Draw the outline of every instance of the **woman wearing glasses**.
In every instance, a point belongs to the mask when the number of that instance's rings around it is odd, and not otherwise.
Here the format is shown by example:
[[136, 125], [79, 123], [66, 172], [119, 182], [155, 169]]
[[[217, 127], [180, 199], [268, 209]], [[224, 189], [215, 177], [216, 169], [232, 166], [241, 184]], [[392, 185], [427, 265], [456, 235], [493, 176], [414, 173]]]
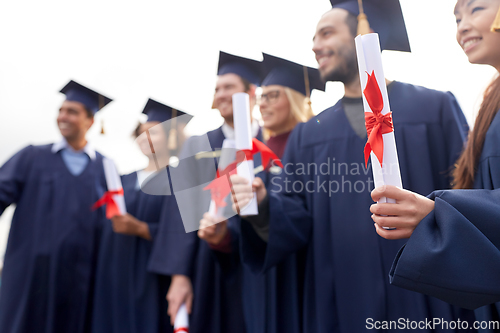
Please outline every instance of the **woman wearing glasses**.
[[[383, 196], [396, 199], [397, 204], [374, 204], [371, 208], [377, 233], [387, 239], [409, 238], [408, 243], [399, 251], [390, 273], [392, 284], [434, 296], [463, 307], [474, 309], [500, 300], [500, 111], [500, 77], [498, 73], [487, 89], [467, 144], [454, 169], [454, 189], [483, 189], [464, 191], [436, 191], [427, 198], [408, 191], [389, 186], [375, 189], [372, 193], [373, 200], [377, 201]], [[457, 21], [457, 40], [472, 64], [489, 64], [500, 73], [500, 0], [459, 0], [454, 8]], [[476, 313], [479, 320], [499, 320], [500, 304], [496, 303], [479, 309]], [[397, 230], [387, 230], [383, 227], [395, 227]]]
[[[265, 53], [263, 63], [265, 75], [262, 85], [262, 93], [260, 99], [260, 107], [267, 146], [276, 153], [280, 159], [283, 155], [289, 134], [299, 122], [305, 122], [313, 116], [308, 97], [313, 89], [324, 90], [325, 85], [321, 80], [318, 71]], [[243, 298], [245, 321], [247, 333], [259, 332], [300, 332], [301, 320], [300, 298], [302, 293], [301, 263], [302, 253], [290, 257], [285, 261], [265, 273], [253, 272], [244, 264], [243, 268]], [[205, 214], [200, 224], [199, 236], [207, 241], [219, 258], [226, 271], [235, 271], [240, 262], [234, 258], [255, 263], [263, 259], [259, 254], [265, 251], [267, 236], [266, 229], [259, 226], [259, 221], [242, 220], [238, 223], [240, 230], [230, 230], [225, 222], [214, 224], [209, 214]], [[268, 191], [272, 190], [273, 182], [272, 178], [278, 176], [283, 171], [278, 167], [273, 165], [268, 172], [262, 172], [257, 175], [266, 186]], [[250, 240], [249, 247], [239, 247], [239, 242], [244, 241], [237, 236], [244, 231]], [[245, 250], [249, 248], [253, 251]]]

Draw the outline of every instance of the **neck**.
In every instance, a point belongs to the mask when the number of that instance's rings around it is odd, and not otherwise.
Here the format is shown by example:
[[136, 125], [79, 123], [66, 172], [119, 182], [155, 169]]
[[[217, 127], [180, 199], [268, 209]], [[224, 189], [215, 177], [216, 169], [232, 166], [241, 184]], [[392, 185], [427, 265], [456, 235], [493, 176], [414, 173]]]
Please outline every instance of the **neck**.
[[[356, 79], [349, 83], [345, 84], [344, 83], [345, 92], [344, 96], [350, 98], [358, 98], [362, 97], [361, 85], [358, 77], [356, 77]], [[390, 84], [393, 81], [386, 79], [385, 78], [386, 86]]]
[[271, 131], [271, 136], [277, 136], [282, 134], [287, 133], [293, 130], [293, 129], [297, 124], [296, 120], [295, 122], [294, 120], [293, 123], [291, 123], [287, 126], [277, 129], [269, 129], [270, 133]]
[[358, 76], [356, 76], [351, 82], [345, 83], [344, 84], [345, 93], [344, 94], [345, 97], [354, 98], [358, 98], [362, 96], [361, 90], [361, 86], [360, 81]]
[[226, 125], [231, 126], [229, 127], [234, 128], [234, 126], [233, 119], [225, 119], [224, 121]]
[[157, 168], [156, 164], [153, 159], [149, 159], [149, 161], [148, 166], [143, 170], [146, 171], [157, 171], [158, 168]]
[[66, 140], [71, 147], [76, 151], [79, 151], [83, 149], [87, 144], [85, 137], [77, 139], [67, 139], [66, 137]]

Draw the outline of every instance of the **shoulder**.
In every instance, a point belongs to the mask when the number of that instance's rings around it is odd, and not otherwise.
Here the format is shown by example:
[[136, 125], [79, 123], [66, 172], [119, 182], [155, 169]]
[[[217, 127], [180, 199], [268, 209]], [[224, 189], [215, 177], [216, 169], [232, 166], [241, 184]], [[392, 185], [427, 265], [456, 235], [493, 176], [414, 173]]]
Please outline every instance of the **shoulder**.
[[30, 158], [30, 157], [34, 158], [39, 157], [43, 155], [52, 154], [51, 147], [52, 149], [52, 144], [48, 144], [46, 145], [29, 145], [25, 147], [19, 151], [13, 156], [15, 157]]
[[416, 85], [395, 81], [389, 93], [389, 97], [391, 109], [395, 118], [395, 122], [441, 123], [445, 119], [457, 119], [461, 121], [465, 119], [458, 103], [455, 97], [451, 92], [447, 92], [431, 89]]
[[411, 84], [398, 81], [394, 81], [392, 84], [392, 87], [389, 94], [390, 95], [394, 94], [396, 96], [413, 97], [420, 98], [424, 97], [429, 98], [438, 98], [438, 99], [454, 97], [451, 92], [446, 92], [428, 88], [422, 86], [416, 85]]
[[500, 111], [498, 111], [496, 115], [488, 129], [486, 135], [481, 156], [482, 160], [488, 157], [496, 156], [500, 156]]
[[345, 116], [343, 112], [341, 101], [333, 106], [326, 109], [305, 123], [299, 123], [294, 129], [290, 135], [288, 142], [295, 142], [292, 144], [297, 144], [301, 147], [305, 147], [333, 139], [337, 135], [344, 135], [338, 131], [337, 132], [338, 126], [342, 122], [341, 118]]

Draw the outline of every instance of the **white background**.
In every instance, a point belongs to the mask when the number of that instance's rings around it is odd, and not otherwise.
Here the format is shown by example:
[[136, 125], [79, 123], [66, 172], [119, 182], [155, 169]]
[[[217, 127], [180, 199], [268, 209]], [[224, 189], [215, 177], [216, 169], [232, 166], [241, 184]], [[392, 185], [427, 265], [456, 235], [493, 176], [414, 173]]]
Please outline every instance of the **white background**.
[[[265, 0], [243, 1], [238, 0], [94, 1], [31, 1], [0, 1], [0, 165], [26, 144], [46, 144], [60, 139], [55, 119], [64, 96], [58, 92], [71, 78], [114, 99], [96, 118], [96, 124], [88, 134], [88, 138], [100, 152], [115, 160], [120, 172], [127, 173], [143, 167], [146, 161], [135, 146], [131, 136], [148, 96], [197, 116], [187, 128], [188, 134], [200, 134], [219, 126], [222, 122], [217, 110], [211, 110], [219, 50], [261, 60], [261, 51], [316, 67], [311, 40], [319, 17], [331, 7], [328, 0]], [[470, 65], [455, 39], [456, 26], [453, 11], [455, 0], [401, 0], [412, 50], [411, 54], [396, 52], [383, 52], [385, 77], [442, 90], [450, 90], [456, 95], [468, 119], [472, 125], [482, 92], [496, 71], [484, 66]], [[312, 92], [313, 112], [318, 113], [336, 102], [343, 94], [342, 84], [328, 82], [326, 93]], [[0, 220], [0, 250], [6, 238], [12, 211], [8, 209]], [[100, 135], [100, 124], [103, 119], [106, 135]]]

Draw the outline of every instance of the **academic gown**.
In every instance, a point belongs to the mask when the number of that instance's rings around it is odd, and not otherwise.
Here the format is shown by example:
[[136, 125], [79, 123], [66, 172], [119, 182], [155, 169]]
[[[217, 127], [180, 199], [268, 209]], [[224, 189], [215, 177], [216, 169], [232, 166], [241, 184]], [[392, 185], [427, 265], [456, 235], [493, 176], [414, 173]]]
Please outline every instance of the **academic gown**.
[[[435, 209], [425, 218], [419, 224], [405, 246], [399, 252], [391, 270], [391, 280], [394, 285], [421, 292], [467, 308], [474, 309], [480, 306], [500, 301], [500, 191], [458, 190], [456, 191], [438, 191], [431, 195], [435, 202]], [[500, 111], [495, 117], [487, 132], [475, 179], [474, 188], [490, 190], [500, 189]], [[480, 308], [476, 311], [477, 320], [500, 320], [500, 302]], [[494, 332], [491, 330], [484, 330], [480, 332]]]
[[[147, 223], [152, 240], [148, 240], [135, 236], [125, 235], [114, 232], [110, 220], [105, 224], [100, 248], [96, 281], [96, 289], [93, 326], [93, 332], [98, 333], [134, 333], [138, 332], [147, 333], [173, 332], [167, 313], [168, 304], [165, 297], [170, 283], [170, 277], [148, 272], [147, 268], [153, 245], [156, 240], [156, 236], [165, 202], [176, 200], [172, 197], [149, 195], [141, 191], [138, 185], [137, 172], [132, 173], [121, 177], [127, 212], [139, 220]], [[171, 212], [172, 218], [179, 217], [178, 213]], [[164, 253], [165, 257], [172, 256], [172, 253]], [[155, 181], [154, 177], [148, 181]]]
[[[437, 317], [449, 320], [455, 319], [461, 311], [441, 301], [413, 292], [390, 286], [387, 276], [394, 257], [404, 241], [385, 240], [376, 234], [369, 209], [372, 202], [370, 193], [373, 188], [372, 170], [364, 168], [363, 148], [366, 142], [354, 132], [345, 115], [341, 100], [334, 106], [326, 110], [306, 123], [297, 125], [290, 136], [283, 159], [284, 171], [275, 184], [275, 189], [269, 192], [270, 226], [269, 240], [262, 260], [248, 263], [256, 269], [267, 270], [303, 247], [307, 253], [305, 273], [303, 317], [304, 332], [338, 332], [342, 333], [365, 332], [376, 321], [405, 319], [414, 320]], [[436, 189], [449, 187], [450, 179], [446, 175], [462, 149], [468, 125], [453, 95], [394, 81], [389, 92], [403, 186], [418, 193], [427, 194]], [[256, 247], [247, 246], [245, 251], [257, 251]]]
[[89, 332], [95, 269], [101, 226], [106, 222], [103, 208], [92, 212], [91, 207], [102, 195], [106, 187], [102, 162], [103, 157], [97, 152], [95, 160], [90, 160], [82, 173], [77, 176], [71, 174], [61, 156], [61, 152], [51, 153], [52, 144], [42, 146], [28, 146], [16, 154], [0, 168], [0, 212], [14, 202], [17, 206], [13, 218], [6, 251], [0, 296], [0, 332], [16, 333], [73, 332], [71, 333]]
[[[190, 251], [179, 252], [179, 257], [192, 265], [190, 275], [192, 280], [194, 296], [192, 311], [190, 317], [190, 333], [222, 333], [245, 332], [241, 296], [241, 272], [238, 271], [234, 274], [225, 275], [217, 261], [216, 257], [206, 242], [199, 239], [196, 231], [188, 233], [194, 238], [194, 244]], [[186, 189], [208, 183], [214, 179], [217, 161], [211, 158], [196, 160], [194, 157], [196, 153], [207, 150], [207, 143], [201, 141], [208, 137], [210, 147], [214, 150], [220, 149], [225, 138], [221, 128], [208, 132], [206, 136], [195, 136], [190, 138], [185, 142], [180, 155], [180, 162], [177, 168], [170, 169], [172, 179], [177, 182], [173, 186], [174, 191], [179, 187]], [[189, 201], [193, 208], [189, 211], [189, 215], [182, 218], [191, 221], [186, 223], [199, 225], [202, 215], [208, 210], [210, 197], [206, 196], [190, 197]], [[157, 262], [150, 265], [150, 270], [161, 273], [163, 269], [163, 263]], [[158, 253], [158, 257], [164, 252], [163, 243], [157, 241], [153, 253]], [[179, 193], [175, 193], [176, 200], [188, 200], [179, 196]], [[206, 166], [214, 162], [211, 168]], [[229, 224], [233, 223], [231, 218]], [[160, 229], [159, 235], [163, 233]]]
[[[298, 251], [264, 273], [253, 271], [249, 265], [243, 265], [243, 306], [247, 333], [298, 333], [302, 331], [302, 307], [303, 275], [305, 255], [304, 251]], [[244, 238], [239, 242], [240, 246], [237, 250], [243, 261], [251, 262], [265, 250], [266, 244], [257, 234], [249, 222], [241, 218], [237, 225], [242, 229], [237, 233], [244, 233], [250, 237], [254, 246], [259, 248], [258, 252], [245, 252], [245, 242], [249, 238]], [[271, 191], [272, 180], [276, 175], [276, 170], [263, 172], [256, 175], [263, 179], [267, 189]], [[268, 141], [270, 149], [271, 147], [280, 159], [286, 143], [286, 139], [276, 145], [271, 146]], [[237, 237], [233, 231], [231, 237]], [[280, 135], [288, 136], [289, 133]]]

